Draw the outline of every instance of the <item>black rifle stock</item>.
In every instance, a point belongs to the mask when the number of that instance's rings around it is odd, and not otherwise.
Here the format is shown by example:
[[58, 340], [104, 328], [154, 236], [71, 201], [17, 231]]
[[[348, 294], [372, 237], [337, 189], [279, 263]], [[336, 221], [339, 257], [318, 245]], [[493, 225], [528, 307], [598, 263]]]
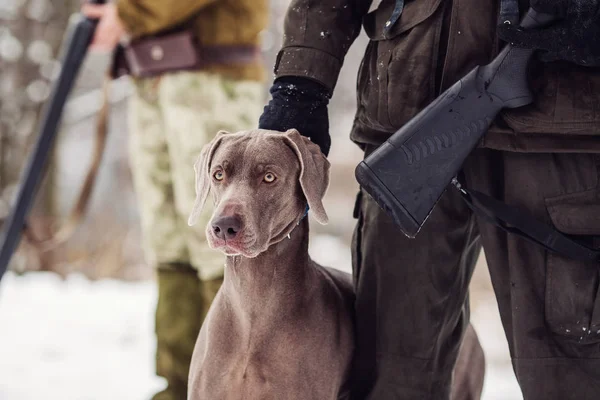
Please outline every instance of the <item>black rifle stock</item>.
[[[44, 108], [37, 141], [27, 161], [17, 195], [11, 212], [4, 222], [2, 228], [0, 255], [0, 280], [6, 270], [13, 253], [19, 243], [26, 219], [35, 198], [39, 184], [43, 175], [49, 153], [51, 152], [64, 106], [84, 59], [96, 29], [97, 21], [82, 17], [70, 28], [69, 35], [65, 43], [61, 70], [58, 78], [55, 82], [48, 102]], [[106, 2], [105, 0], [92, 0], [91, 3], [102, 4]]]
[[[527, 67], [534, 50], [519, 48], [508, 45], [490, 64], [477, 67], [443, 93], [393, 135], [356, 167], [355, 175], [360, 185], [394, 220], [406, 236], [415, 238], [441, 196], [461, 168], [464, 162], [502, 108], [516, 108], [530, 103], [533, 99], [527, 83]], [[556, 18], [530, 9], [520, 24], [525, 28], [532, 28], [548, 24]]]

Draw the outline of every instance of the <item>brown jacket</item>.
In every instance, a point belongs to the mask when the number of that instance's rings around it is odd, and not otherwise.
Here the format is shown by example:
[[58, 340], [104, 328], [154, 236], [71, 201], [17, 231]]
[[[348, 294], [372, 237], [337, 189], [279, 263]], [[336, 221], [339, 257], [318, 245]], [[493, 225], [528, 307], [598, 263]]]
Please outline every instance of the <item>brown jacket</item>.
[[[267, 27], [268, 19], [268, 0], [117, 0], [117, 4], [119, 15], [133, 39], [151, 35], [170, 30], [182, 24], [191, 22], [200, 45], [208, 46], [217, 45], [259, 45], [259, 33]], [[236, 79], [245, 79], [262, 80], [264, 76], [262, 60], [257, 60], [255, 64], [235, 65], [219, 65], [208, 69]]]
[[[351, 138], [359, 144], [380, 144], [443, 91], [477, 65], [489, 62], [501, 48], [496, 36], [499, 0], [406, 0], [401, 17], [384, 36], [384, 28], [394, 9], [395, 0], [383, 0], [377, 9], [368, 13], [371, 0], [323, 0], [319, 2], [292, 0], [285, 22], [286, 39], [275, 66], [276, 76], [305, 76], [321, 82], [333, 90], [346, 53], [363, 26], [370, 39], [358, 76], [358, 110]], [[531, 67], [530, 84], [535, 96], [534, 103], [519, 109], [503, 111], [484, 139], [482, 146], [513, 151], [600, 151], [600, 68], [586, 68], [563, 62], [544, 64], [533, 60]], [[522, 16], [528, 5], [528, 0], [520, 0]]]

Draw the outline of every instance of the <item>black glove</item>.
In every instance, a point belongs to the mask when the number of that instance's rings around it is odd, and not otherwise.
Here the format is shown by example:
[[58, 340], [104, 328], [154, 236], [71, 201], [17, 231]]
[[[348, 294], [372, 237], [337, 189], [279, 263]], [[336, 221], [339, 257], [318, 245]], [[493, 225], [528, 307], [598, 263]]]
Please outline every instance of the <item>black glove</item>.
[[320, 146], [322, 152], [327, 156], [331, 145], [329, 130], [328, 111], [327, 107], [330, 97], [329, 90], [322, 85], [307, 78], [288, 76], [276, 79], [270, 90], [272, 97], [271, 101], [266, 105], [259, 121], [259, 128], [281, 131], [285, 131], [289, 129], [297, 129], [301, 134]]
[[585, 66], [600, 66], [600, 0], [530, 0], [531, 7], [539, 12], [556, 15], [560, 19], [546, 28], [536, 29], [526, 29], [516, 26], [503, 24], [498, 27], [498, 37], [518, 47], [541, 50], [540, 59], [545, 62], [560, 60], [564, 60]]

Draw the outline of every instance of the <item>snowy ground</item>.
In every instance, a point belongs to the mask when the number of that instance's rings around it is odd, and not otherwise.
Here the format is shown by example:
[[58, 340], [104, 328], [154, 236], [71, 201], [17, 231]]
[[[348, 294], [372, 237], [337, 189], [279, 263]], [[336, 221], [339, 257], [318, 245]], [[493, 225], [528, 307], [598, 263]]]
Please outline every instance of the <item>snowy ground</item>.
[[[153, 314], [156, 298], [156, 289], [152, 281], [132, 283], [110, 280], [92, 282], [79, 275], [71, 275], [64, 281], [51, 273], [38, 273], [21, 276], [8, 273], [0, 283], [0, 400], [145, 400], [164, 385], [163, 380], [154, 376], [154, 358]], [[487, 375], [484, 400], [518, 400], [522, 398], [507, 357], [506, 343], [501, 328], [495, 304], [491, 300], [478, 305], [473, 311], [473, 320], [485, 350], [488, 363]], [[316, 236], [311, 243], [311, 253], [316, 260], [326, 265], [350, 267], [349, 251], [341, 242], [330, 236]]]

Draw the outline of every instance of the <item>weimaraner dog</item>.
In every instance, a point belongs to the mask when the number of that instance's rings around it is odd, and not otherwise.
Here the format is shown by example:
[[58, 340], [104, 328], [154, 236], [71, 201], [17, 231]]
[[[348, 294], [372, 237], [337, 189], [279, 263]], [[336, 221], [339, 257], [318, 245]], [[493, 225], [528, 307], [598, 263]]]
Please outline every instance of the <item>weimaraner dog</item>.
[[[195, 165], [197, 198], [189, 220], [190, 225], [195, 224], [210, 191], [215, 205], [213, 216], [206, 229], [209, 245], [227, 254], [224, 282], [212, 304], [197, 340], [190, 368], [188, 400], [249, 399], [272, 400], [329, 400], [349, 398], [351, 365], [354, 346], [352, 279], [349, 274], [320, 266], [308, 256], [309, 225], [306, 216], [307, 206], [317, 222], [325, 224], [328, 220], [322, 201], [329, 184], [329, 163], [317, 146], [293, 129], [284, 133], [264, 130], [253, 130], [235, 133], [219, 132], [213, 141], [204, 147]], [[483, 353], [474, 331], [470, 330], [463, 343], [459, 365], [468, 365], [455, 379], [455, 385], [462, 393], [453, 399], [479, 399], [483, 380]]]

